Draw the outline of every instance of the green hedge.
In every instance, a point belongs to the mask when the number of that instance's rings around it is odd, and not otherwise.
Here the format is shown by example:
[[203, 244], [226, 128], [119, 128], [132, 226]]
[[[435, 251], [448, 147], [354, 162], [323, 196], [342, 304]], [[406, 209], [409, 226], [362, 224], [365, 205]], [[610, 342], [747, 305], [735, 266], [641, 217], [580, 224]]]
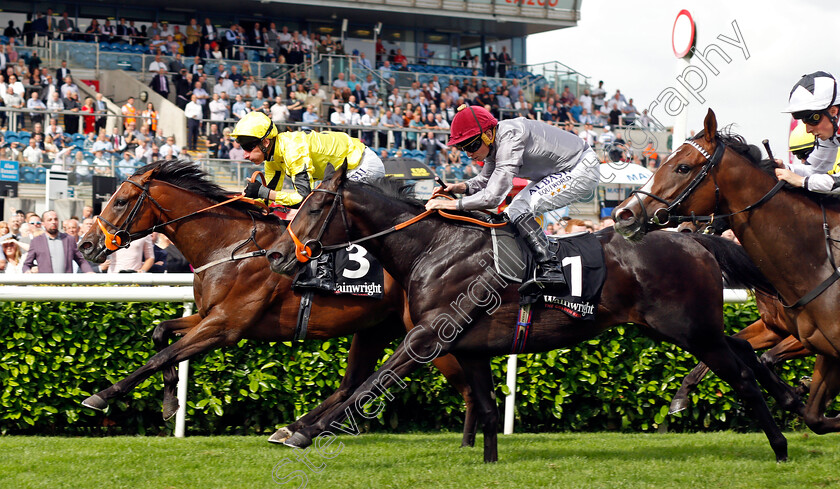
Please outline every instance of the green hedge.
[[[80, 401], [141, 366], [154, 353], [150, 333], [157, 322], [182, 315], [182, 307], [171, 304], [103, 303], [1, 303], [0, 308], [0, 340], [4, 346], [0, 363], [0, 433], [78, 435], [97, 434], [166, 434], [174, 425], [161, 420], [162, 378], [158, 373], [122, 399], [112, 403], [108, 415], [81, 407]], [[670, 345], [652, 342], [631, 325], [617, 328], [572, 349], [520, 356], [518, 376], [517, 431], [598, 430], [650, 430], [756, 429], [727, 385], [710, 374], [693, 398], [691, 408], [676, 416], [666, 416], [669, 402], [684, 375], [695, 365], [695, 358]], [[309, 411], [336, 388], [344, 373], [349, 337], [320, 342], [309, 341], [302, 344], [241, 342], [238, 346], [217, 350], [192, 361], [187, 427], [190, 434], [235, 434], [268, 433]], [[424, 367], [411, 375], [405, 390], [392, 390], [396, 397], [379, 418], [365, 427], [372, 430], [460, 429], [463, 421], [461, 399], [436, 370]], [[725, 306], [726, 324], [735, 331], [757, 319], [754, 303]], [[813, 360], [787, 362], [779, 371], [788, 382], [810, 374]], [[500, 397], [504, 394], [505, 357], [493, 362]], [[799, 421], [775, 408], [777, 419], [791, 426]]]

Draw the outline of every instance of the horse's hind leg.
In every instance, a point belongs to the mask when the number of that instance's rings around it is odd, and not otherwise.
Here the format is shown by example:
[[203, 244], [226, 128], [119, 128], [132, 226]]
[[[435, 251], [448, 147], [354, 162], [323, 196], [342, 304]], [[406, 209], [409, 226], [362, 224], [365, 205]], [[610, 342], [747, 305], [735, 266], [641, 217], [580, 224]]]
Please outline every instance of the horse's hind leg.
[[[201, 318], [198, 314], [194, 314], [186, 317], [160, 322], [154, 330], [152, 336], [155, 347], [158, 352], [162, 350], [168, 346], [170, 338], [176, 336], [183, 336], [197, 324], [200, 322]], [[175, 415], [178, 409], [177, 388], [178, 378], [177, 365], [163, 367], [164, 395], [162, 409], [163, 419], [168, 420]]]
[[814, 371], [810, 388], [810, 393], [805, 410], [804, 419], [806, 425], [818, 434], [823, 434], [840, 431], [840, 417], [826, 417], [824, 412], [840, 391], [840, 360], [822, 355], [817, 355]]
[[683, 380], [680, 387], [671, 402], [669, 410], [669, 414], [673, 414], [682, 411], [688, 407], [688, 396], [697, 386], [709, 371], [709, 368], [703, 362], [699, 362], [694, 368]]
[[476, 401], [469, 384], [465, 373], [457, 358], [452, 355], [445, 355], [437, 358], [432, 362], [439, 371], [445, 376], [448, 381], [462, 396], [465, 402], [465, 417], [461, 447], [474, 447], [477, 424]]
[[498, 444], [497, 440], [499, 419], [499, 415], [489, 358], [484, 356], [478, 356], [463, 354], [455, 354], [472, 389], [473, 397], [477, 406], [477, 418], [482, 427], [484, 438], [484, 462], [498, 462]]
[[375, 327], [358, 332], [354, 335], [348, 355], [346, 372], [337, 390], [327, 398], [317, 407], [287, 426], [278, 430], [267, 441], [274, 443], [282, 443], [302, 428], [315, 424], [323, 414], [346, 400], [358, 386], [374, 372], [376, 364], [381, 358], [386, 347], [404, 330], [392, 327], [393, 322], [387, 321]]
[[[756, 416], [775, 454], [777, 461], [787, 461], [787, 441], [775, 421], [762, 395], [752, 371], [729, 347], [727, 342], [722, 336], [719, 340], [697, 347], [691, 348], [692, 353], [709, 366], [721, 379], [730, 384]], [[747, 345], [743, 340], [735, 340]], [[748, 346], [751, 355], [755, 356]], [[754, 363], [758, 364], [757, 358]]]

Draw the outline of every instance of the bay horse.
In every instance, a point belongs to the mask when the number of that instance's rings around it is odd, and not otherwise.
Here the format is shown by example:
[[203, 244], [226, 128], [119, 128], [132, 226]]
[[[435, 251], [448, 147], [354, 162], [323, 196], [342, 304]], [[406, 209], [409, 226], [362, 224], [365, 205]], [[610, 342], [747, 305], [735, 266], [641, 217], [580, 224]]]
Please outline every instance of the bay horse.
[[[103, 411], [110, 400], [124, 395], [157, 371], [163, 371], [164, 387], [163, 415], [166, 420], [176, 413], [178, 406], [176, 394], [178, 362], [223, 346], [235, 345], [240, 339], [268, 341], [294, 340], [301, 294], [292, 290], [290, 279], [271, 272], [260, 250], [274, 246], [287, 225], [273, 214], [263, 215], [257, 207], [240, 201], [201, 211], [229, 199], [229, 193], [211, 181], [199, 167], [187, 162], [161, 160], [142, 167], [120, 185], [100, 215], [103, 221], [125, 231], [123, 243], [147, 235], [156, 230], [166, 235], [196, 269], [214, 261], [221, 262], [195, 274], [194, 285], [196, 313], [186, 317], [164, 321], [155, 327], [152, 337], [158, 352], [141, 367], [124, 379], [86, 399], [83, 405]], [[383, 300], [314, 294], [306, 339], [324, 339], [353, 334], [346, 372], [337, 390], [312, 411], [272, 435], [268, 441], [281, 442], [302, 427], [308, 426], [331, 407], [341, 402], [370, 374], [387, 346], [412, 326], [406, 320], [405, 293], [386, 272]], [[435, 365], [465, 399], [466, 411], [463, 446], [473, 446], [476, 420], [473, 400], [465, 376], [453, 356], [437, 359]], [[94, 225], [80, 242], [79, 248], [88, 260], [103, 261], [107, 253], [105, 228]], [[229, 260], [235, 254], [247, 254], [252, 251], [257, 252], [252, 258]], [[182, 337], [170, 345], [170, 338]]]
[[[351, 431], [359, 415], [365, 417], [389, 388], [406, 386], [401, 379], [426, 362], [446, 353], [454, 353], [465, 371], [478, 407], [479, 422], [484, 433], [484, 461], [496, 461], [498, 417], [489, 358], [510, 353], [516, 336], [519, 301], [518, 284], [504, 282], [492, 267], [492, 245], [487, 229], [426, 211], [422, 202], [400, 196], [387, 181], [373, 185], [348, 181], [345, 164], [329, 174], [301, 205], [287, 232], [267, 256], [272, 270], [290, 275], [305, 261], [325, 250], [360, 241], [407, 291], [410, 319], [415, 326], [377, 373], [367, 379], [348, 399], [318, 420], [314, 425], [297, 431], [285, 444], [298, 447], [310, 446], [316, 436], [331, 436], [331, 430]], [[664, 232], [651, 234], [637, 247], [609, 229], [596, 234], [605, 256], [606, 277], [595, 321], [573, 320], [558, 309], [532, 308], [532, 321], [522, 352], [531, 353], [567, 347], [592, 338], [608, 328], [630, 322], [643, 327], [650, 336], [671, 342], [693, 353], [734, 388], [756, 416], [778, 460], [787, 458], [787, 442], [771, 415], [753, 375], [766, 375], [748, 343], [723, 335], [721, 270], [748, 285], [764, 286], [763, 279], [738, 245], [719, 238]]]
[[[768, 280], [774, 285], [785, 308], [789, 333], [817, 356], [806, 406], [801, 413], [807, 426], [819, 434], [840, 431], [840, 418], [824, 416], [825, 406], [840, 393], [840, 316], [838, 312], [840, 285], [825, 280], [834, 276], [833, 256], [837, 248], [838, 225], [840, 221], [840, 203], [836, 200], [812, 194], [800, 189], [784, 188], [774, 175], [775, 161], [761, 161], [750, 154], [749, 147], [740, 136], [718, 132], [715, 113], [710, 109], [706, 115], [702, 132], [676, 149], [643, 187], [614, 210], [615, 230], [630, 240], [642, 239], [648, 231], [684, 221], [708, 221], [713, 218], [729, 217], [731, 228], [745, 250]], [[819, 293], [821, 284], [828, 286]]]

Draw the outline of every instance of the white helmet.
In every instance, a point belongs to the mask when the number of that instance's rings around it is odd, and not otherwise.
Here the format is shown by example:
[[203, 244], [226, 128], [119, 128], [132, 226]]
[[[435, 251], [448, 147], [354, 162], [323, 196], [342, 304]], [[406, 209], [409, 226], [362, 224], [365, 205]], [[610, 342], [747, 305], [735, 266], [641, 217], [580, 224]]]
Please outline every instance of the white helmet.
[[788, 106], [783, 112], [793, 113], [794, 118], [799, 119], [809, 113], [823, 111], [830, 107], [839, 103], [837, 99], [837, 83], [834, 77], [830, 74], [822, 71], [818, 71], [804, 76], [795, 84], [790, 93]]

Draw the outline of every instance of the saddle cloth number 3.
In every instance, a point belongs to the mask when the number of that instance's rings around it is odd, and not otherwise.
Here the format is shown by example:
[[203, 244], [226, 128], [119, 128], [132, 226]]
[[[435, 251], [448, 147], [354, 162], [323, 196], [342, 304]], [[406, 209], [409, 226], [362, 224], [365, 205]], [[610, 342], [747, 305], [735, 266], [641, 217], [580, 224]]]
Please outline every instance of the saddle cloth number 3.
[[[348, 260], [349, 260], [358, 264], [358, 268], [354, 270], [350, 270], [347, 266], [342, 272], [342, 276], [349, 279], [358, 279], [366, 276], [370, 269], [370, 261], [365, 257], [367, 253], [365, 249], [357, 245], [354, 244], [347, 247], [348, 255]], [[580, 261], [578, 256], [578, 258], [578, 264]]]

